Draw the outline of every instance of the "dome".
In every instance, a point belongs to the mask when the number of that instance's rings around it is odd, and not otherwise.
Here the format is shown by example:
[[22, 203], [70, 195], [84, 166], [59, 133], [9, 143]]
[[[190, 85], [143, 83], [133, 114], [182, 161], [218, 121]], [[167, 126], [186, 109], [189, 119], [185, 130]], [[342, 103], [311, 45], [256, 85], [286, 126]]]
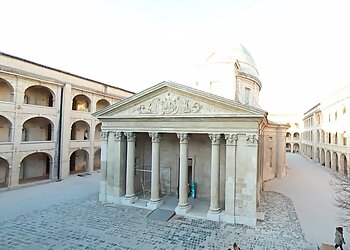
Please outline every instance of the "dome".
[[239, 71], [243, 73], [251, 75], [257, 78], [259, 78], [259, 76], [256, 65], [253, 58], [249, 52], [242, 44], [239, 43], [232, 46], [232, 44], [226, 45], [228, 46], [221, 45], [220, 48], [214, 50], [206, 60], [206, 63], [230, 63], [234, 64], [237, 60], [239, 63], [240, 67]]

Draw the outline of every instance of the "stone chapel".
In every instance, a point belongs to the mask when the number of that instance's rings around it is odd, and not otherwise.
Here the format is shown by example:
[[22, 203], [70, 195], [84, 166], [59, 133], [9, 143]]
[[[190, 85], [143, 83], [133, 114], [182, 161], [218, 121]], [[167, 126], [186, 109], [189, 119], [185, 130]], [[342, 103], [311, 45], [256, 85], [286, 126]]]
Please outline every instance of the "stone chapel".
[[288, 125], [269, 122], [267, 118], [267, 112], [259, 107], [259, 93], [262, 87], [254, 60], [246, 49], [240, 44], [233, 49], [224, 53], [214, 51], [199, 68], [200, 77], [196, 84], [196, 88], [172, 82], [162, 82], [96, 112], [94, 114], [102, 123], [100, 201], [154, 209], [165, 207], [174, 210], [176, 214], [254, 226], [260, 216], [257, 212], [264, 181], [274, 178], [282, 178], [285, 174], [285, 135]]

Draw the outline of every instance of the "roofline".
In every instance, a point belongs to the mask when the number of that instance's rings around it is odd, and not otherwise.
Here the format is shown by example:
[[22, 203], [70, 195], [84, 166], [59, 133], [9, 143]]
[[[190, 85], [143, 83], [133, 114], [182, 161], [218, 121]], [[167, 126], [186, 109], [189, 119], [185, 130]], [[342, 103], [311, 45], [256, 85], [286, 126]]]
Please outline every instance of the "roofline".
[[309, 112], [321, 104], [319, 103], [317, 104], [305, 112], [304, 115], [305, 115]]
[[25, 59], [15, 56], [0, 51], [0, 55], [2, 55], [18, 60], [35, 65], [41, 67], [51, 70], [61, 73], [69, 75], [75, 77], [85, 80], [108, 86], [114, 88], [127, 92], [133, 94], [135, 94], [136, 93], [125, 89], [108, 84], [104, 83], [91, 79], [84, 77], [65, 71], [54, 68], [41, 64]]

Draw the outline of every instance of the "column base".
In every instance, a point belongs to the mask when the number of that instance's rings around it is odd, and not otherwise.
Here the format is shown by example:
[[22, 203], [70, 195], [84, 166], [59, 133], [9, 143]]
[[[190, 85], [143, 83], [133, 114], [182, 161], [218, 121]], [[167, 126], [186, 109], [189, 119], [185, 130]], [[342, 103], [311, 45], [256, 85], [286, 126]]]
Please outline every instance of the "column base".
[[102, 202], [106, 202], [106, 194], [101, 192], [99, 194], [99, 201]]
[[207, 214], [207, 219], [213, 221], [220, 221], [221, 210], [215, 211], [213, 211], [209, 210]]
[[146, 206], [147, 206], [148, 209], [154, 210], [161, 206], [164, 202], [161, 198], [160, 200], [156, 201], [149, 201]]
[[138, 197], [137, 196], [133, 196], [129, 197], [125, 196], [126, 197], [123, 197], [122, 201], [122, 205], [131, 205], [138, 201]]
[[183, 216], [185, 215], [191, 210], [192, 206], [188, 204], [187, 206], [177, 206], [175, 209], [175, 213], [179, 215], [183, 215]]

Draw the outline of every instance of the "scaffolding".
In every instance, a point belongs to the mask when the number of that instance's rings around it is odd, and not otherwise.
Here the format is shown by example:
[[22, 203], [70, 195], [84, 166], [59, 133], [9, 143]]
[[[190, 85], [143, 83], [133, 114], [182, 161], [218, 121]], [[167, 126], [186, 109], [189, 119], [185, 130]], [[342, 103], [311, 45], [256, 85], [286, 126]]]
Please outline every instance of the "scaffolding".
[[[151, 187], [151, 177], [152, 173], [151, 164], [146, 164], [142, 165], [136, 166], [135, 170], [136, 182], [137, 187], [136, 190], [138, 191], [137, 194], [138, 195], [140, 199], [147, 199], [147, 201], [150, 197]], [[160, 166], [160, 192], [162, 196], [167, 195], [171, 193], [171, 168], [167, 166]]]

